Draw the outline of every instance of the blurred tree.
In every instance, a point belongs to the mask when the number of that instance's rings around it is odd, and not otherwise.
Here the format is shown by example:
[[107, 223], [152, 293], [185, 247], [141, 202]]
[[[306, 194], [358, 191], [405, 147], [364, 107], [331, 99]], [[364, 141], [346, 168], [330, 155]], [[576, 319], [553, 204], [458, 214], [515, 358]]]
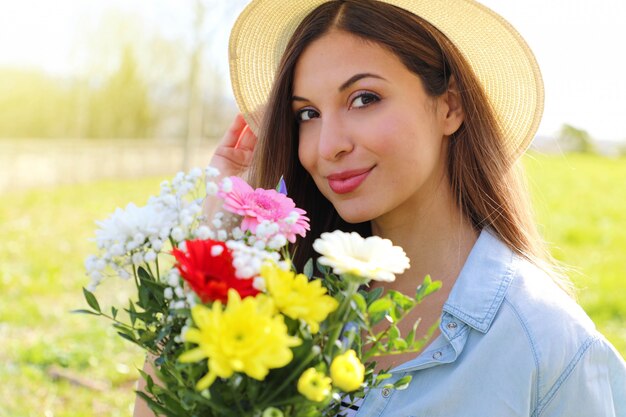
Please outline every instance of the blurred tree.
[[234, 4], [217, 0], [197, 0], [185, 3], [189, 10], [190, 21], [185, 33], [175, 36], [159, 25], [149, 26], [149, 22], [141, 16], [113, 9], [98, 17], [97, 21], [83, 20], [82, 36], [76, 40], [72, 62], [75, 72], [63, 77], [52, 77], [40, 71], [14, 70], [0, 70], [0, 137], [41, 137], [45, 138], [94, 137], [98, 138], [151, 136], [178, 140], [222, 135], [236, 111], [233, 101], [227, 98], [225, 74], [220, 69], [212, 52], [213, 46], [227, 41], [215, 36], [215, 29], [225, 16], [232, 12]]
[[123, 49], [122, 57], [119, 68], [105, 83], [102, 87], [94, 92], [90, 99], [89, 106], [89, 113], [86, 132], [88, 137], [99, 138], [142, 138], [151, 136], [154, 128], [152, 109], [146, 84], [139, 73], [136, 59], [133, 50], [129, 45]]
[[593, 139], [587, 131], [580, 129], [568, 124], [563, 124], [559, 133], [558, 138], [559, 143], [562, 149], [569, 151], [585, 153], [596, 153], [596, 148]]
[[64, 137], [71, 126], [75, 104], [73, 100], [73, 86], [66, 80], [54, 78], [40, 71], [34, 70], [0, 69], [0, 137], [7, 138], [42, 137]]

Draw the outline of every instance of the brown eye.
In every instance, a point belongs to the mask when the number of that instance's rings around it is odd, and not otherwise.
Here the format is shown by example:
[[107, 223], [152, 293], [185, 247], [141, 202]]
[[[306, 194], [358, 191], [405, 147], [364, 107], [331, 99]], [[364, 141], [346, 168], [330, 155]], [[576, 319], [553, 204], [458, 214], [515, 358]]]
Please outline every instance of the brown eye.
[[380, 100], [380, 98], [375, 94], [367, 92], [358, 95], [352, 102], [351, 107], [356, 108], [362, 108]]
[[297, 114], [297, 120], [301, 122], [311, 120], [311, 119], [319, 117], [319, 113], [318, 112], [314, 110], [309, 108], [307, 108], [300, 110]]

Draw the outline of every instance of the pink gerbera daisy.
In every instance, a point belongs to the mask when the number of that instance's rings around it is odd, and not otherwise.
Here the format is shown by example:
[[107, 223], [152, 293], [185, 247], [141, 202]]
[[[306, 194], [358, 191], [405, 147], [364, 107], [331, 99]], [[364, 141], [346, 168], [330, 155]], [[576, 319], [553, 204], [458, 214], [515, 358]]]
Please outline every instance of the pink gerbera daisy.
[[229, 178], [232, 184], [232, 189], [227, 192], [221, 191], [218, 195], [224, 199], [224, 209], [244, 217], [240, 227], [244, 231], [249, 231], [256, 233], [257, 226], [264, 221], [274, 222], [280, 224], [280, 230], [290, 242], [294, 243], [297, 235], [304, 236], [309, 228], [308, 219], [305, 211], [296, 207], [292, 199], [272, 189], [253, 188], [241, 178], [233, 176]]

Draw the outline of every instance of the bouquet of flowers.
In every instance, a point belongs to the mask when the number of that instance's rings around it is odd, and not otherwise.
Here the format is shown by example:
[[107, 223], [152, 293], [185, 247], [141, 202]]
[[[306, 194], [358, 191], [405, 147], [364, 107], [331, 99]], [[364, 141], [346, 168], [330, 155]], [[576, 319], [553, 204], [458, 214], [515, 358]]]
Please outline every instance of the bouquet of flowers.
[[[397, 325], [423, 298], [441, 286], [427, 277], [411, 296], [394, 291], [368, 290], [370, 280], [391, 281], [410, 265], [403, 250], [384, 239], [337, 231], [323, 234], [313, 245], [319, 259], [308, 262], [300, 273], [291, 263], [290, 246], [310, 229], [308, 217], [287, 195], [282, 179], [276, 190], [254, 189], [238, 176], [220, 179], [218, 170], [210, 167], [177, 174], [173, 181], [161, 183], [161, 192], [141, 208], [131, 204], [98, 223], [95, 235], [99, 253], [86, 258], [86, 268], [92, 283], [82, 291], [90, 308], [76, 311], [109, 318], [120, 336], [144, 349], [153, 360], [158, 381], [141, 371], [147, 389], [138, 393], [155, 413], [167, 416], [339, 416], [344, 408], [364, 397], [367, 389], [383, 386], [399, 389], [407, 386], [411, 377], [398, 378], [385, 371], [376, 370], [375, 356], [418, 351], [432, 332], [423, 338], [416, 338], [417, 322], [409, 334], [402, 336]], [[133, 280], [138, 292], [121, 311], [119, 307], [102, 308], [94, 293], [100, 281], [111, 276]], [[206, 198], [221, 203], [222, 210], [208, 214]], [[374, 327], [384, 321], [388, 322], [384, 329], [376, 332]]]

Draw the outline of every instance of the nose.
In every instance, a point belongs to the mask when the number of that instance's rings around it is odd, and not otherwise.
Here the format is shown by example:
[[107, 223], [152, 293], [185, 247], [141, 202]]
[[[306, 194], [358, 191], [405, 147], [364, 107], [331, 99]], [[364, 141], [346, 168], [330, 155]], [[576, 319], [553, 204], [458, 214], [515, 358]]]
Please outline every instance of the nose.
[[354, 147], [354, 143], [346, 126], [341, 120], [340, 117], [332, 117], [327, 114], [325, 118], [321, 119], [320, 138], [319, 136], [318, 149], [319, 155], [323, 158], [330, 161], [334, 161], [339, 159], [351, 152]]

